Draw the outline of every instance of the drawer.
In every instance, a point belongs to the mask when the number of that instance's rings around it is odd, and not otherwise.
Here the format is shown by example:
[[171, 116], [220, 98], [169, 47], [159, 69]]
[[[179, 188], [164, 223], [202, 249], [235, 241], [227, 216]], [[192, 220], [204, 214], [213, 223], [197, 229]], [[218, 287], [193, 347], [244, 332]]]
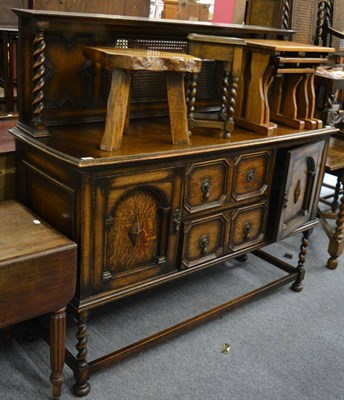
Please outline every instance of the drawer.
[[191, 221], [184, 224], [184, 232], [182, 259], [182, 267], [187, 268], [215, 259], [220, 256], [223, 252], [225, 245], [226, 230], [228, 226], [228, 220], [227, 215], [219, 214], [214, 216]]
[[238, 210], [234, 211], [231, 217], [231, 224], [229, 240], [229, 246], [231, 250], [235, 251], [247, 248], [260, 242], [264, 239], [265, 234], [268, 209], [265, 203], [251, 206], [239, 208]]
[[271, 152], [264, 151], [266, 152], [260, 152], [242, 155], [236, 158], [234, 163], [233, 178], [233, 186], [232, 195], [235, 200], [239, 201], [252, 198], [266, 194], [267, 194], [267, 190], [270, 185], [271, 175], [272, 156]]
[[230, 183], [230, 164], [226, 159], [222, 159], [211, 162], [196, 163], [189, 166], [186, 173], [185, 180], [185, 185], [184, 208], [190, 213], [198, 212], [205, 209], [209, 209], [223, 204], [227, 200]]

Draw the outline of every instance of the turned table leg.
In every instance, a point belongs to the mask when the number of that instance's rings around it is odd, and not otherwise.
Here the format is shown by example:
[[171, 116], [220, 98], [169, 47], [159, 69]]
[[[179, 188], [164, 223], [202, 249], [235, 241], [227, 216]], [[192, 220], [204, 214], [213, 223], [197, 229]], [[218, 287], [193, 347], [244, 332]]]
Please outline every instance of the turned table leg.
[[53, 387], [53, 400], [59, 400], [61, 396], [61, 391], [64, 380], [63, 372], [64, 364], [65, 345], [66, 339], [66, 307], [64, 307], [54, 312], [53, 313], [50, 319], [50, 357], [51, 371], [50, 381]]
[[336, 224], [336, 228], [333, 235], [330, 240], [328, 250], [330, 257], [327, 262], [327, 267], [330, 269], [335, 269], [338, 265], [338, 257], [343, 253], [344, 247], [344, 194], [343, 194], [340, 201], [339, 210], [337, 214]]
[[[229, 72], [225, 71], [225, 75], [223, 87], [224, 89], [224, 94], [223, 96], [228, 103], [228, 109], [226, 121], [225, 126], [224, 138], [230, 138], [232, 133], [234, 129], [234, 115], [236, 103], [237, 92], [238, 86], [239, 76], [232, 74], [230, 83], [226, 84], [229, 78]], [[228, 88], [230, 89], [228, 92]], [[227, 98], [226, 96], [227, 93]]]
[[302, 241], [300, 248], [298, 263], [297, 267], [298, 273], [298, 275], [295, 281], [291, 287], [291, 289], [297, 292], [299, 292], [303, 290], [303, 286], [302, 282], [304, 278], [305, 272], [304, 267], [305, 259], [307, 252], [308, 243], [308, 239], [310, 232], [306, 230], [303, 234]]
[[76, 358], [77, 358], [76, 365], [76, 370], [74, 371], [74, 375], [76, 382], [74, 385], [73, 389], [76, 396], [81, 397], [86, 396], [90, 391], [91, 387], [88, 381], [89, 377], [89, 368], [87, 360], [87, 348], [88, 344], [87, 339], [87, 320], [89, 315], [88, 311], [84, 311], [78, 315], [77, 328], [78, 328], [76, 336], [78, 340], [76, 347], [78, 351]]

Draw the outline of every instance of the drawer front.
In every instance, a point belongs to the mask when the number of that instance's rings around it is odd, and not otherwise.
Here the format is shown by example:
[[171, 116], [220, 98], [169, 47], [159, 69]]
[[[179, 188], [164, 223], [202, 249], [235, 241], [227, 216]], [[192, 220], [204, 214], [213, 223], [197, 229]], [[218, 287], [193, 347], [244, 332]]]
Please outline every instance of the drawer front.
[[233, 187], [232, 196], [237, 201], [253, 198], [260, 196], [266, 195], [270, 185], [271, 175], [272, 156], [271, 152], [268, 151], [255, 153], [242, 155], [236, 158], [234, 165]]
[[265, 204], [260, 204], [252, 206], [239, 208], [238, 210], [234, 211], [231, 217], [231, 224], [229, 246], [232, 251], [235, 251], [247, 248], [260, 242], [264, 239], [265, 235], [266, 225], [268, 210]]
[[228, 161], [224, 159], [212, 162], [196, 163], [188, 167], [185, 179], [185, 197], [184, 206], [188, 213], [192, 213], [218, 206], [224, 203], [227, 198], [230, 185], [230, 165]]
[[224, 253], [226, 232], [228, 225], [228, 219], [226, 215], [220, 214], [211, 217], [195, 220], [184, 225], [184, 234], [182, 260], [182, 268], [188, 268], [215, 259]]

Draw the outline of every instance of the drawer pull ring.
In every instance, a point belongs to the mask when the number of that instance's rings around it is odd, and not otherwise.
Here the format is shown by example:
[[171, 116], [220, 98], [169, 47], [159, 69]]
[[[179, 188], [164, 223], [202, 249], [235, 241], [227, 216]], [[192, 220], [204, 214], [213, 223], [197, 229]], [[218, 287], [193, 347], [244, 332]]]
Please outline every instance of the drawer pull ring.
[[245, 224], [243, 229], [244, 237], [245, 240], [249, 240], [250, 239], [250, 235], [253, 228], [252, 223], [249, 222]]
[[207, 235], [203, 235], [200, 240], [199, 244], [201, 249], [201, 254], [205, 255], [208, 252], [209, 238]]
[[174, 224], [174, 228], [175, 232], [179, 232], [181, 220], [181, 214], [180, 209], [176, 209], [174, 213], [174, 216], [173, 220]]
[[246, 181], [250, 183], [254, 181], [255, 179], [256, 172], [255, 169], [252, 168], [247, 171], [246, 177]]
[[211, 184], [209, 179], [205, 179], [201, 184], [201, 190], [203, 193], [203, 198], [206, 202], [209, 198], [209, 195]]

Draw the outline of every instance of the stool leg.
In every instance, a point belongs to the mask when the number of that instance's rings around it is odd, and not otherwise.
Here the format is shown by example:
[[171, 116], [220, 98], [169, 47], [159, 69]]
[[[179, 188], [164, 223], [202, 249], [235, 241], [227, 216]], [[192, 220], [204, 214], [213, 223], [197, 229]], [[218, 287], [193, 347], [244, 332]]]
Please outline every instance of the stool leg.
[[339, 205], [338, 199], [339, 199], [340, 192], [341, 186], [341, 182], [340, 177], [338, 177], [334, 192], [332, 204], [331, 202], [331, 210], [334, 214], [335, 213]]
[[61, 390], [64, 379], [63, 375], [64, 359], [65, 350], [66, 334], [66, 312], [65, 314], [66, 307], [62, 308], [62, 309], [55, 311], [52, 315], [50, 319], [50, 357], [51, 371], [50, 381], [53, 387], [53, 400], [59, 400], [61, 395]]
[[267, 100], [268, 96], [265, 92], [266, 86], [266, 81], [268, 78], [265, 73], [269, 65], [270, 57], [268, 54], [252, 52], [252, 55], [250, 80], [248, 84], [248, 93], [245, 115], [248, 120], [258, 124], [269, 124], [269, 106]]
[[277, 75], [274, 79], [272, 84], [269, 98], [269, 102], [270, 110], [272, 114], [278, 114], [280, 113], [280, 109], [282, 97], [283, 76], [284, 75]]
[[119, 149], [121, 145], [123, 133], [125, 126], [128, 107], [131, 82], [131, 72], [126, 70], [118, 69], [114, 68], [112, 72], [111, 88], [107, 104], [107, 111], [105, 129], [100, 148], [105, 151], [110, 151]]
[[298, 114], [297, 95], [297, 90], [299, 85], [302, 80], [302, 74], [286, 74], [284, 78], [283, 97], [281, 105], [281, 113], [282, 115], [292, 119], [296, 119]]
[[188, 130], [187, 111], [186, 106], [184, 82], [184, 74], [180, 72], [168, 71], [167, 70], [166, 75], [167, 92], [169, 112], [172, 138], [172, 143], [176, 145], [190, 145]]

